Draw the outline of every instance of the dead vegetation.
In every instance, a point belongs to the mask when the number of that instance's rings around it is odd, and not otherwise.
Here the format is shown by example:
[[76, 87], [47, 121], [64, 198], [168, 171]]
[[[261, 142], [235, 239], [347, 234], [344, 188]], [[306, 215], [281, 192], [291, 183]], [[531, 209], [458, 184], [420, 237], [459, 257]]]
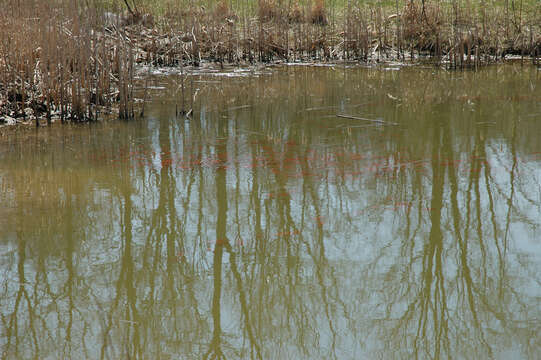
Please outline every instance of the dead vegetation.
[[[205, 60], [227, 63], [286, 61], [335, 61], [339, 60], [371, 62], [394, 60], [405, 61], [425, 56], [458, 67], [473, 66], [496, 61], [509, 54], [537, 57], [541, 56], [541, 5], [534, 2], [507, 9], [476, 2], [456, 1], [407, 1], [385, 6], [357, 1], [347, 1], [346, 6], [330, 8], [325, 0], [258, 0], [253, 10], [247, 9], [239, 2], [219, 0], [210, 8], [183, 3], [182, 11], [169, 6], [155, 28], [139, 34], [146, 54], [138, 56], [144, 60], [152, 59], [155, 65], [176, 65], [182, 62], [196, 65]], [[158, 42], [150, 32], [158, 32]]]
[[56, 120], [85, 121], [98, 119], [100, 113], [118, 110], [119, 117], [133, 117], [133, 81], [135, 48], [120, 26], [112, 25], [104, 28], [105, 16], [91, 7], [82, 7], [76, 2], [47, 2], [26, 0], [22, 1], [6, 1], [7, 5], [0, 15], [0, 118], [4, 123], [23, 122], [34, 122], [37, 127], [43, 118], [48, 124]]
[[181, 0], [167, 0], [158, 14], [134, 0], [121, 0], [122, 8], [104, 8], [92, 1], [72, 1], [4, 0], [4, 10], [0, 14], [0, 122], [9, 123], [34, 121], [37, 126], [41, 119], [83, 121], [95, 119], [105, 111], [117, 111], [120, 117], [128, 118], [134, 115], [134, 69], [138, 63], [159, 66], [199, 65], [203, 61], [238, 64], [277, 61], [359, 61], [368, 63], [382, 61], [408, 61], [426, 57], [451, 67], [471, 67], [496, 61], [509, 54], [529, 56], [536, 62], [541, 53], [541, 5], [537, 2], [521, 2], [521, 6], [489, 6], [484, 2], [458, 1], [407, 1], [385, 6], [350, 0], [344, 6], [331, 8], [325, 0], [259, 0], [250, 7], [243, 2], [229, 0], [209, 1], [207, 6]]

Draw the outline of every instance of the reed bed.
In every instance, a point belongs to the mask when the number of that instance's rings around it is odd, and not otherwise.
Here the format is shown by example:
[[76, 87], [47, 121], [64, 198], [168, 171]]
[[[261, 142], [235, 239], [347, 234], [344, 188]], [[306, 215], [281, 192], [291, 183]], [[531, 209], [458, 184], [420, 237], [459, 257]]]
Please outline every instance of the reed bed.
[[279, 61], [284, 62], [345, 61], [372, 63], [383, 61], [415, 61], [429, 59], [453, 68], [475, 67], [500, 60], [510, 54], [531, 58], [535, 64], [541, 55], [541, 2], [529, 0], [408, 0], [404, 1], [318, 0], [200, 0], [116, 0], [73, 1], [3, 0], [0, 16], [0, 118], [7, 122], [15, 119], [32, 120], [39, 126], [39, 118], [80, 121], [96, 119], [101, 112], [116, 109], [120, 118], [129, 118], [134, 116], [134, 76], [136, 64], [148, 64], [156, 66], [198, 66], [203, 62], [238, 64]]
[[[144, 33], [140, 35], [142, 54], [138, 61], [150, 61], [158, 65], [175, 65], [183, 61], [197, 66], [203, 60], [225, 63], [287, 61], [360, 61], [364, 62], [417, 60], [423, 57], [443, 62], [452, 67], [469, 67], [497, 61], [510, 54], [530, 57], [535, 61], [541, 54], [541, 3], [535, 1], [443, 0], [408, 1], [312, 0], [287, 0], [229, 1], [225, 0], [196, 2], [179, 0], [168, 0], [147, 8], [155, 12], [156, 28], [161, 40]], [[141, 0], [141, 8], [146, 8]]]
[[116, 110], [121, 118], [133, 117], [134, 48], [128, 37], [124, 35], [122, 27], [104, 28], [103, 16], [98, 7], [77, 1], [68, 1], [8, 0], [2, 2], [0, 16], [0, 116], [7, 122], [34, 122], [37, 127], [44, 118], [48, 124], [55, 120], [85, 121], [97, 119], [101, 113]]

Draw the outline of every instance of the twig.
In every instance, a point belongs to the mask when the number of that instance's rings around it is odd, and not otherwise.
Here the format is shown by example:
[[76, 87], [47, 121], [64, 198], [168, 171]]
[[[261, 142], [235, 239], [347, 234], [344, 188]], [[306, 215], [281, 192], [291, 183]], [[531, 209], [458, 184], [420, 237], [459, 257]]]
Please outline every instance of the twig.
[[228, 111], [237, 110], [248, 108], [249, 108], [253, 105], [243, 105], [241, 106], [237, 106], [231, 107], [227, 109]]
[[388, 122], [382, 120], [372, 119], [365, 118], [342, 114], [336, 114], [337, 117], [350, 119], [367, 121], [380, 124], [387, 125], [399, 125], [398, 123]]

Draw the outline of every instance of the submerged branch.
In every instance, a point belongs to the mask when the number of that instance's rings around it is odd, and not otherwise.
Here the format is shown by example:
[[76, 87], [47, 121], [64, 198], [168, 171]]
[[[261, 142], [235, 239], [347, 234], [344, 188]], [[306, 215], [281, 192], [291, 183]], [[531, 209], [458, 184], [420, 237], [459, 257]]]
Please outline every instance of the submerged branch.
[[398, 123], [388, 122], [382, 120], [376, 119], [371, 119], [360, 117], [350, 115], [342, 114], [336, 114], [337, 117], [342, 118], [358, 120], [367, 121], [384, 125], [399, 125]]

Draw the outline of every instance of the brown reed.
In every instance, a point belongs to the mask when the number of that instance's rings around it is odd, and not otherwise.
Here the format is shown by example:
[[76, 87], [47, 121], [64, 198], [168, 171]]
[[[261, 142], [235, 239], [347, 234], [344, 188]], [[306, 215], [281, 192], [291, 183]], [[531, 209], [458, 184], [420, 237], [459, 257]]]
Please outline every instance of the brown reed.
[[5, 10], [0, 13], [0, 92], [0, 97], [8, 100], [0, 109], [0, 115], [34, 122], [39, 127], [41, 118], [46, 118], [49, 125], [54, 119], [77, 121], [95, 120], [101, 111], [111, 111], [114, 103], [120, 100], [120, 117], [133, 117], [125, 111], [133, 106], [133, 70], [134, 56], [129, 50], [129, 42], [115, 25], [109, 28], [104, 28], [104, 14], [95, 7], [74, 1], [45, 2], [34, 0], [7, 0]]
[[197, 2], [182, 0], [161, 0], [163, 10], [159, 11], [140, 0], [131, 0], [122, 8], [102, 7], [103, 0], [73, 1], [4, 0], [4, 11], [0, 12], [0, 118], [9, 117], [35, 121], [38, 126], [40, 118], [79, 121], [96, 119], [101, 112], [118, 108], [119, 118], [134, 117], [134, 76], [137, 64], [142, 63], [158, 66], [200, 65], [202, 61], [234, 64], [281, 61], [354, 61], [370, 63], [389, 60], [416, 61], [420, 58], [432, 59], [451, 68], [477, 67], [512, 54], [524, 59], [528, 54], [535, 64], [541, 53], [541, 3], [528, 1], [520, 2], [521, 6], [490, 6], [490, 0], [454, 0], [396, 1], [393, 5], [346, 0], [343, 5], [331, 5], [323, 0], [259, 0], [255, 3], [244, 0], [207, 0], [204, 6]]

